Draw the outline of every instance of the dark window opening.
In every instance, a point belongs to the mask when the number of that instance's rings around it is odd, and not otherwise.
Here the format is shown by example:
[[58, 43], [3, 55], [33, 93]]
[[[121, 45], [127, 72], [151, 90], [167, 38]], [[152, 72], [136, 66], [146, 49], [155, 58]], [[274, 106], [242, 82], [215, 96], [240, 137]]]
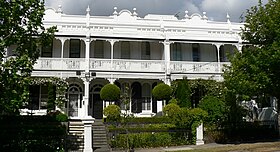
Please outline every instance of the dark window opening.
[[193, 60], [193, 61], [198, 62], [200, 61], [200, 51], [199, 44], [193, 44], [192, 46]]
[[80, 40], [76, 39], [71, 39], [70, 42], [70, 48], [69, 57], [72, 58], [80, 58], [80, 48], [81, 44]]

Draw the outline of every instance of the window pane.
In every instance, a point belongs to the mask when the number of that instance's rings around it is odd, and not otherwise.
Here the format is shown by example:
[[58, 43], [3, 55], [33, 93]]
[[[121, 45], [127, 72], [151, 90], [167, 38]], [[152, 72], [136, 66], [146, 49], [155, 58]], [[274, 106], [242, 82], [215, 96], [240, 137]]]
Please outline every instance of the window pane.
[[52, 50], [53, 46], [51, 42], [51, 45], [47, 46], [43, 46], [42, 48], [41, 57], [52, 57]]
[[192, 45], [193, 53], [193, 61], [198, 61], [196, 62], [200, 61], [200, 57], [199, 44], [194, 44]]
[[94, 57], [97, 58], [104, 58], [104, 52], [103, 54], [104, 50], [104, 43], [101, 41], [96, 41], [94, 45]]
[[122, 42], [121, 45], [121, 58], [124, 59], [129, 59], [130, 57], [130, 46], [129, 42]]
[[80, 58], [80, 40], [75, 39], [71, 39], [70, 42], [70, 52], [69, 57], [72, 58]]

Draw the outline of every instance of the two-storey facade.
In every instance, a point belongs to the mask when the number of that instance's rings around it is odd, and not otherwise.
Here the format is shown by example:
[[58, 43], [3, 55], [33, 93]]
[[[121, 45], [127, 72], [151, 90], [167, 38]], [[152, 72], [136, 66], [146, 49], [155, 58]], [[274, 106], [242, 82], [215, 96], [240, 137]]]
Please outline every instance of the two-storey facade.
[[[142, 18], [137, 15], [136, 8], [133, 11], [125, 10], [118, 11], [115, 7], [111, 16], [91, 16], [89, 7], [86, 11], [84, 15], [69, 15], [63, 14], [60, 6], [58, 10], [50, 9], [46, 9], [44, 19], [44, 27], [57, 26], [58, 32], [55, 33], [55, 39], [50, 47], [42, 47], [41, 52], [41, 56], [34, 67], [32, 76], [37, 77], [59, 77], [64, 79], [70, 84], [66, 94], [68, 101], [66, 105], [66, 112], [73, 118], [80, 118], [89, 115], [95, 118], [103, 118], [102, 112], [107, 103], [101, 100], [99, 94], [102, 87], [108, 83], [114, 83], [122, 89], [125, 84], [131, 86], [131, 100], [130, 111], [137, 116], [151, 116], [162, 110], [162, 103], [158, 101], [153, 101], [151, 93], [154, 86], [161, 82], [169, 84], [172, 80], [186, 78], [191, 79], [195, 79], [199, 78], [206, 79], [210, 78], [221, 81], [222, 68], [224, 64], [229, 64], [226, 55], [228, 53], [232, 53], [234, 49], [241, 50], [242, 45], [239, 33], [243, 24], [230, 22], [229, 15], [226, 22], [221, 22], [209, 21], [206, 16], [206, 13], [189, 15], [187, 10], [183, 19], [179, 19], [172, 15], [157, 15], [149, 14]], [[46, 89], [43, 85], [38, 88], [38, 109], [44, 109], [43, 102]]]

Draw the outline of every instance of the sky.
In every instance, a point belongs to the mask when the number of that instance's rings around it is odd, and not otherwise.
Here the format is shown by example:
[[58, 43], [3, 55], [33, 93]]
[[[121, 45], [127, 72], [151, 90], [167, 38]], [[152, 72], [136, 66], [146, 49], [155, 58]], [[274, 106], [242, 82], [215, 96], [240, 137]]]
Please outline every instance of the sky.
[[[236, 22], [241, 22], [240, 16], [245, 15], [247, 9], [258, 4], [258, 0], [45, 0], [46, 7], [50, 7], [56, 9], [58, 8], [58, 4], [62, 6], [63, 13], [71, 15], [77, 15], [86, 14], [86, 9], [89, 5], [91, 11], [90, 14], [96, 16], [107, 16], [112, 15], [114, 7], [117, 7], [118, 12], [123, 9], [127, 9], [132, 12], [133, 8], [137, 9], [138, 16], [143, 17], [148, 14], [179, 15], [179, 18], [183, 18], [185, 15], [185, 11], [187, 10], [189, 16], [194, 13], [202, 14], [202, 12], [206, 12], [209, 20], [220, 21], [227, 21], [226, 17], [228, 12], [231, 21]], [[262, 0], [264, 4], [269, 0]]]

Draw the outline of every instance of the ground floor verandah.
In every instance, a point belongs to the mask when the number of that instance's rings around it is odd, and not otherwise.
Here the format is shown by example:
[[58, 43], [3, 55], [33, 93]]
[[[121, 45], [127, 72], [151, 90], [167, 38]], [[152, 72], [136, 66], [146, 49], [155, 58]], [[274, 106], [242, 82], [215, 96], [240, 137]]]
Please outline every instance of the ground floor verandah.
[[[107, 106], [111, 104], [115, 104], [120, 106], [123, 113], [124, 113], [126, 108], [124, 104], [120, 101], [108, 102], [110, 101], [103, 101], [100, 97], [100, 91], [104, 85], [110, 83], [108, 80], [100, 78], [93, 79], [88, 82], [80, 78], [67, 78], [66, 80], [69, 85], [65, 93], [65, 97], [67, 101], [63, 107], [62, 110], [70, 116], [70, 118], [81, 118], [87, 115], [97, 119], [103, 118], [103, 109]], [[116, 79], [113, 83], [117, 85], [123, 93], [125, 86], [129, 86], [130, 90], [130, 101], [128, 109], [130, 113], [137, 117], [150, 117], [161, 113], [165, 103], [161, 101], [157, 101], [152, 98], [152, 89], [158, 84], [162, 82], [161, 80], [151, 79]], [[34, 111], [30, 113], [37, 114], [42, 114], [46, 113], [47, 104], [47, 100], [49, 100], [49, 90], [48, 86], [44, 85], [35, 85], [30, 87], [30, 102], [25, 108]]]

